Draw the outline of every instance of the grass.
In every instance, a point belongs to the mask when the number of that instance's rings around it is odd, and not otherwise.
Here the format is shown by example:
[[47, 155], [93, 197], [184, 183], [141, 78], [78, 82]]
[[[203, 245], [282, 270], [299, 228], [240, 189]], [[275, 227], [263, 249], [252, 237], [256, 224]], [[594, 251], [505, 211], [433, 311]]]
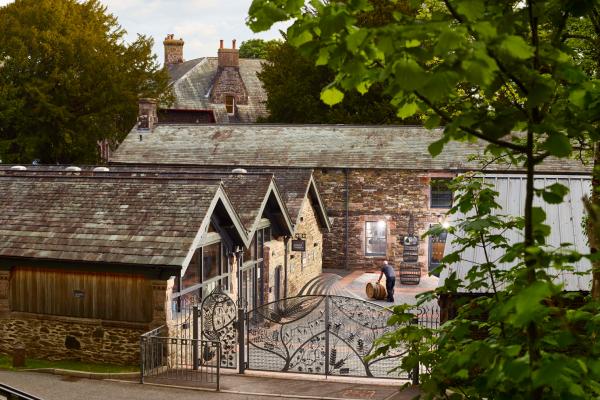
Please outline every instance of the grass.
[[50, 368], [71, 370], [87, 372], [102, 373], [138, 372], [139, 368], [135, 366], [124, 366], [109, 364], [103, 364], [87, 363], [71, 360], [55, 361], [26, 358], [26, 366], [23, 368], [12, 368], [12, 358], [6, 355], [0, 354], [0, 369], [7, 369], [12, 370], [27, 369]]

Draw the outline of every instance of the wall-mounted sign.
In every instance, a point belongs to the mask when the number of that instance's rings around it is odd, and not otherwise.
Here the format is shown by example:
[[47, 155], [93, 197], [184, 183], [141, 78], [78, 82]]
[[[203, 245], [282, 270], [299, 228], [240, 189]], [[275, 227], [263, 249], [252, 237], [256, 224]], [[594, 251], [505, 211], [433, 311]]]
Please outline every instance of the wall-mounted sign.
[[299, 239], [296, 239], [292, 240], [292, 251], [295, 251], [302, 252], [306, 251], [306, 240]]
[[84, 291], [80, 290], [74, 290], [73, 293], [74, 297], [77, 298], [84, 298]]
[[407, 246], [417, 246], [419, 241], [418, 236], [413, 235], [409, 235], [404, 237], [404, 245]]

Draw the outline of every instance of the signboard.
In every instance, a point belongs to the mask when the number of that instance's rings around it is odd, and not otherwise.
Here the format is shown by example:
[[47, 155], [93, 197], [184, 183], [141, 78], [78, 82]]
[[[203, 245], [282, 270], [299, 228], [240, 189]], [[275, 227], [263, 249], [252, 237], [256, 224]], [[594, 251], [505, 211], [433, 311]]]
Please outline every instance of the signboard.
[[306, 251], [306, 240], [298, 239], [293, 239], [292, 242], [292, 251], [295, 251], [302, 252]]
[[79, 290], [74, 290], [73, 293], [74, 297], [77, 298], [84, 298], [84, 294], [85, 295], [83, 291]]

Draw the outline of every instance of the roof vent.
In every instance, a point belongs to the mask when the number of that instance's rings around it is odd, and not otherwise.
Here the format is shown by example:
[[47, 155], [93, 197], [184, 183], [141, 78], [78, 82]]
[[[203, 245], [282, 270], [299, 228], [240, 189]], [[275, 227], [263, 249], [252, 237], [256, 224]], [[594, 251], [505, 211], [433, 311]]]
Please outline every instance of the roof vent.
[[110, 169], [106, 167], [102, 167], [102, 166], [100, 167], [95, 167], [93, 170], [93, 172], [109, 172], [110, 170]]
[[232, 173], [241, 174], [247, 174], [248, 171], [246, 169], [240, 168], [236, 168], [231, 171]]
[[9, 169], [16, 171], [25, 171], [28, 169], [25, 166], [17, 165], [13, 166]]
[[72, 172], [80, 172], [82, 169], [80, 167], [74, 166], [70, 166], [66, 168], [65, 171]]

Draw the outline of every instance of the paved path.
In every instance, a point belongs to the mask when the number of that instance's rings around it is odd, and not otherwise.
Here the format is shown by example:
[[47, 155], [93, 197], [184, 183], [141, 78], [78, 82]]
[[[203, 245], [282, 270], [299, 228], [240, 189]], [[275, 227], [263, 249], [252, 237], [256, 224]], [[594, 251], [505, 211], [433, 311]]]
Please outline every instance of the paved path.
[[189, 400], [245, 400], [308, 399], [312, 398], [337, 399], [410, 400], [418, 393], [414, 390], [398, 392], [398, 387], [349, 383], [265, 378], [257, 377], [224, 376], [222, 393], [173, 388], [124, 382], [92, 380], [67, 377], [40, 373], [4, 371], [0, 370], [0, 382], [4, 383], [46, 400], [162, 400], [166, 399]]
[[[415, 304], [417, 294], [435, 289], [438, 284], [438, 278], [434, 276], [421, 277], [419, 285], [403, 285], [399, 283], [399, 279], [396, 280], [396, 284], [394, 292], [394, 303], [390, 303], [367, 298], [365, 291], [367, 283], [372, 282], [376, 282], [379, 276], [379, 272], [375, 273], [371, 272], [366, 272], [359, 270], [351, 271], [332, 269], [328, 269], [323, 272], [333, 273], [341, 276], [340, 285], [351, 292], [358, 297], [381, 305], [387, 307], [391, 305], [408, 304]], [[382, 282], [385, 284], [385, 277]]]

